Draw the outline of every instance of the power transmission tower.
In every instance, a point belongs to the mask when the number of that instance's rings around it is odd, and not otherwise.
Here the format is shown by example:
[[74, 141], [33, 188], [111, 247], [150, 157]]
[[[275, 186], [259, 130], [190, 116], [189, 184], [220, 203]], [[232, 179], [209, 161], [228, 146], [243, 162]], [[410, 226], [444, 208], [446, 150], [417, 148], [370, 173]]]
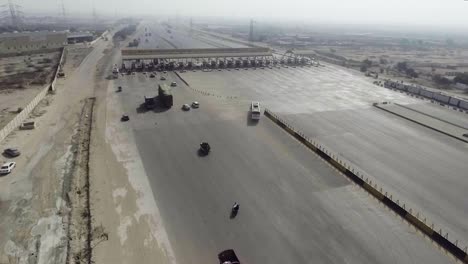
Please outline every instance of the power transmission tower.
[[61, 16], [64, 24], [65, 23], [67, 22], [66, 13], [65, 9], [64, 0], [61, 0], [60, 3], [61, 12]]
[[6, 2], [8, 3], [1, 6], [0, 7], [4, 9], [1, 13], [4, 14], [3, 18], [8, 17], [9, 17], [13, 28], [19, 31], [22, 30], [22, 20], [23, 12], [21, 11], [22, 7], [22, 6], [18, 5], [13, 2], [13, 0], [9, 0]]
[[96, 27], [97, 23], [98, 17], [97, 15], [96, 8], [93, 6], [92, 14], [94, 26], [95, 25]]
[[193, 21], [191, 17], [190, 20], [190, 33], [193, 33]]
[[250, 23], [249, 39], [250, 42], [253, 42], [254, 40], [254, 20], [252, 19], [251, 18]]

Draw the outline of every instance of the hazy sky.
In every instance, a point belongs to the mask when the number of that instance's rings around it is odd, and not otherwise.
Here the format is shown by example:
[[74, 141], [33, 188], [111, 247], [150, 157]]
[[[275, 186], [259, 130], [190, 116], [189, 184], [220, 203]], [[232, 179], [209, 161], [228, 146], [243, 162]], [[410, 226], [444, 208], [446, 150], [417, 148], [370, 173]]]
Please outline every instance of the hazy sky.
[[[414, 24], [418, 25], [433, 24], [448, 25], [468, 27], [468, 1], [460, 0], [284, 0], [280, 1], [260, 0], [120, 0], [63, 0], [67, 12], [91, 13], [93, 4], [98, 13], [119, 14], [172, 14], [201, 16], [220, 16], [266, 18], [273, 18], [327, 22], [346, 23]], [[47, 11], [58, 14], [60, 0], [13, 0], [23, 6], [25, 13], [34, 10]], [[0, 0], [1, 3], [7, 0]]]

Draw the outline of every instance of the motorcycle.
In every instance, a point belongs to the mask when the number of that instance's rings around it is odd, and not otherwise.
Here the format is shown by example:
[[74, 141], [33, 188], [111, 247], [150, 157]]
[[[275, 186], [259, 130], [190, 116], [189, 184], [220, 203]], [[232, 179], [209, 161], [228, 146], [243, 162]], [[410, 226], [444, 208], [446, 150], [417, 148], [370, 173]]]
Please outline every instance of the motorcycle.
[[240, 208], [239, 204], [238, 203], [234, 203], [233, 208], [232, 206], [230, 218], [232, 219], [236, 217]]
[[209, 154], [207, 153], [209, 153], [211, 149], [210, 145], [206, 142], [202, 142], [200, 145], [200, 150], [202, 154], [207, 155]]

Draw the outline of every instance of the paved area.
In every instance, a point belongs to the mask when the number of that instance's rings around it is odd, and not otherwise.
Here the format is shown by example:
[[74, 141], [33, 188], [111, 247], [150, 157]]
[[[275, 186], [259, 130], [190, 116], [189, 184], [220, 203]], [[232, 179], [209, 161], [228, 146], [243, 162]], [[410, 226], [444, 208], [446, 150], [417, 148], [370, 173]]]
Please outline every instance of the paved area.
[[448, 112], [448, 108], [432, 103], [423, 103], [425, 104], [420, 103], [420, 104], [405, 105], [405, 107], [414, 111], [433, 118], [444, 122], [451, 125], [464, 129], [468, 129], [468, 114], [451, 109]]
[[[230, 47], [234, 48], [241, 47], [245, 47], [247, 46], [237, 43], [223, 40], [198, 33], [190, 33], [189, 29], [183, 26], [168, 28], [159, 23], [144, 23], [141, 28], [143, 29], [138, 35], [141, 40], [138, 48], [158, 48], [162, 49], [169, 48], [213, 48]], [[151, 36], [145, 36], [145, 33], [151, 33]], [[146, 26], [147, 31], [143, 31]], [[168, 30], [172, 31], [169, 34]]]
[[[342, 176], [267, 119], [263, 119], [258, 123], [250, 123], [248, 116], [248, 103], [242, 100], [202, 94], [186, 86], [172, 73], [166, 74], [168, 83], [175, 80], [179, 86], [173, 89], [175, 101], [174, 107], [166, 111], [140, 111], [144, 95], [156, 95], [161, 72], [154, 79], [139, 72], [135, 75], [125, 76], [114, 83], [114, 90], [120, 84], [124, 89], [122, 93], [114, 93], [120, 100], [122, 111], [130, 115], [130, 121], [126, 123], [115, 122], [134, 139], [159, 210], [177, 263], [201, 263], [215, 261], [217, 253], [226, 248], [235, 248], [244, 262], [293, 263], [309, 262], [320, 263], [420, 263], [446, 263], [451, 261], [422, 237], [360, 189], [350, 183]], [[203, 140], [208, 140], [212, 146], [212, 153], [204, 157], [197, 155], [198, 144]], [[240, 213], [236, 219], [229, 219], [229, 210], [234, 200], [241, 204]], [[185, 112], [180, 109], [181, 104], [199, 100], [201, 107]], [[116, 142], [115, 149], [121, 149]]]
[[288, 113], [305, 113], [362, 108], [369, 108], [374, 102], [391, 101], [397, 101], [401, 103], [419, 103], [419, 100], [373, 85], [369, 80], [350, 72], [331, 66], [324, 67], [270, 68], [260, 69], [235, 69], [207, 72], [196, 72], [188, 71], [180, 75], [189, 82], [192, 88], [218, 96], [227, 97], [235, 97], [241, 100], [250, 101], [254, 100], [261, 101], [263, 105], [277, 112]]
[[[464, 173], [467, 161], [467, 145], [447, 136], [387, 113], [382, 113], [372, 107], [372, 103], [388, 101], [426, 111], [424, 107], [433, 109], [420, 100], [373, 85], [363, 77], [327, 64], [327, 67], [319, 67], [258, 69], [205, 72], [187, 72], [180, 75], [189, 82], [193, 90], [222, 97], [233, 97], [237, 100], [248, 102], [256, 99], [276, 113], [290, 121], [294, 126], [323, 144], [375, 180], [391, 193], [423, 215], [437, 227], [449, 233], [451, 240], [467, 241], [468, 231], [466, 208], [465, 190], [468, 183]], [[463, 118], [453, 111], [448, 109], [440, 109], [433, 114], [461, 125]]]
[[[468, 137], [463, 136], [464, 134], [468, 135], [468, 130], [465, 128], [454, 123], [449, 122], [443, 119], [435, 117], [420, 111], [412, 109], [412, 108], [397, 104], [378, 104], [375, 108], [392, 113], [399, 117], [407, 119], [416, 123], [422, 126], [426, 126], [435, 130], [441, 133], [455, 138], [468, 144]], [[450, 114], [449, 110], [447, 114]]]

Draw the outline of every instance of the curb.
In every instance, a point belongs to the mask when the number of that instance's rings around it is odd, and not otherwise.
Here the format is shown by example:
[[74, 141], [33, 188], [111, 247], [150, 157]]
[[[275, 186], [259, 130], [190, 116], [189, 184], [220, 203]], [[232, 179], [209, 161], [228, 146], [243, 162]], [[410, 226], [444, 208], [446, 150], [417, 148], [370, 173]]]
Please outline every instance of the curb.
[[431, 226], [427, 225], [425, 220], [423, 221], [419, 220], [418, 215], [414, 216], [411, 209], [406, 210], [405, 205], [401, 206], [398, 201], [393, 201], [392, 196], [388, 197], [387, 192], [383, 193], [382, 188], [377, 189], [377, 184], [372, 185], [372, 181], [364, 178], [354, 171], [349, 165], [347, 166], [340, 161], [335, 159], [333, 155], [315, 142], [310, 140], [303, 134], [294, 129], [276, 115], [269, 110], [265, 108], [264, 115], [274, 122], [288, 133], [298, 140], [311, 150], [321, 157], [331, 165], [340, 171], [353, 182], [364, 189], [394, 212], [403, 218], [414, 227], [430, 238], [434, 242], [452, 254], [456, 258], [462, 262], [468, 264], [468, 254], [458, 246], [458, 240], [455, 244], [448, 240], [448, 234], [445, 236], [442, 235], [442, 231], [436, 232]]

